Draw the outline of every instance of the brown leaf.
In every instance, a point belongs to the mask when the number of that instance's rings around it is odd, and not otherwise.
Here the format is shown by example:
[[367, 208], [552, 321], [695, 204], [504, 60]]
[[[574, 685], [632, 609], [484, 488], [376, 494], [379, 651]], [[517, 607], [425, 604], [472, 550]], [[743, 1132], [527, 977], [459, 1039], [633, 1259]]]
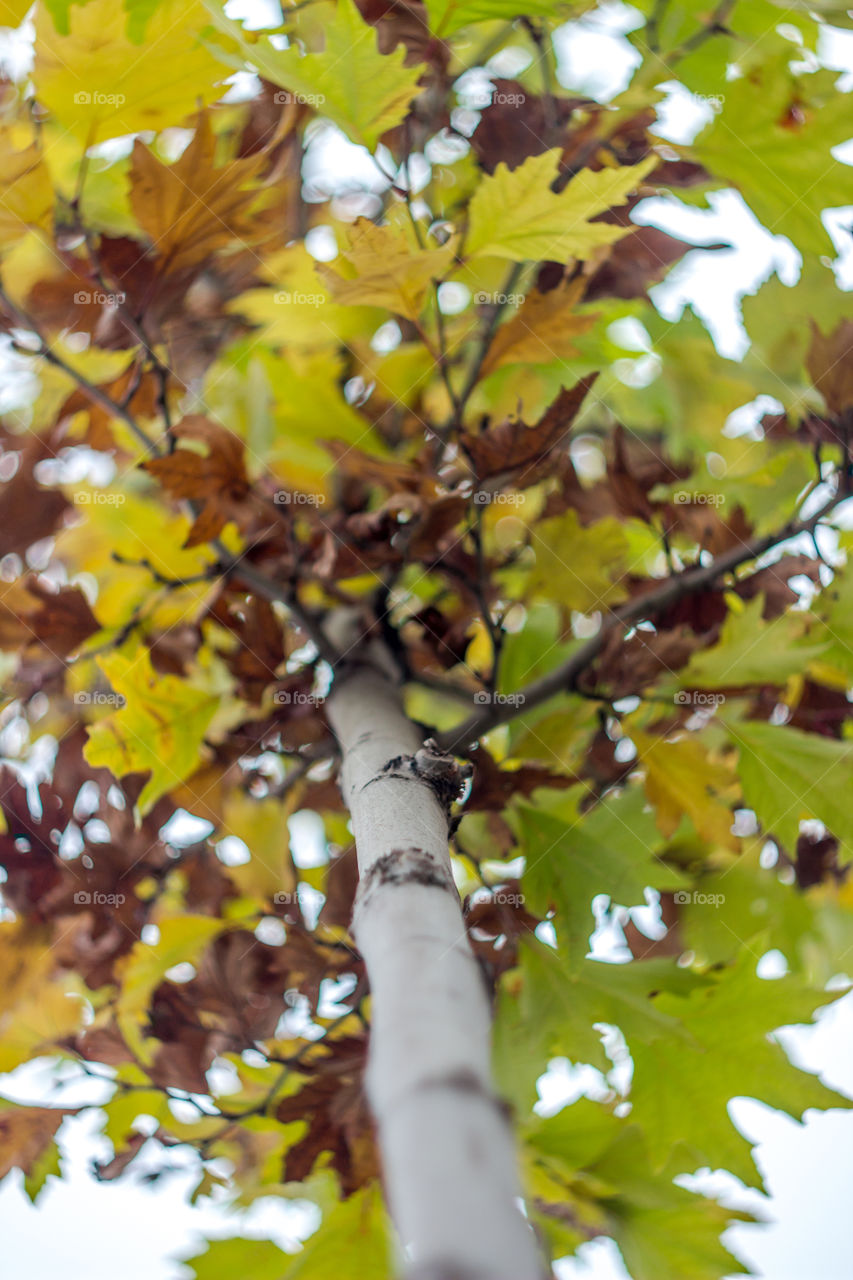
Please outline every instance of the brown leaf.
[[64, 1118], [77, 1112], [69, 1109], [30, 1107], [18, 1108], [6, 1103], [0, 1114], [0, 1181], [13, 1169], [18, 1167], [28, 1176], [52, 1142]]
[[788, 585], [788, 580], [795, 576], [806, 576], [816, 583], [820, 583], [820, 563], [815, 558], [804, 555], [789, 555], [758, 571], [738, 581], [734, 589], [742, 599], [749, 600], [760, 594], [764, 595], [763, 618], [769, 620], [778, 616], [800, 599], [799, 594]]
[[366, 1052], [366, 1041], [347, 1036], [328, 1045], [328, 1054], [313, 1063], [315, 1076], [299, 1093], [282, 1099], [277, 1106], [276, 1117], [282, 1124], [304, 1119], [308, 1125], [307, 1133], [287, 1151], [282, 1181], [302, 1182], [307, 1178], [320, 1156], [327, 1152], [331, 1155], [331, 1164], [340, 1176], [342, 1193], [346, 1197], [380, 1174], [372, 1121], [363, 1086], [363, 1075]]
[[240, 508], [250, 490], [244, 459], [244, 446], [239, 439], [220, 425], [201, 415], [189, 415], [174, 428], [175, 437], [201, 441], [209, 447], [206, 456], [191, 449], [177, 448], [170, 454], [141, 464], [142, 468], [157, 478], [171, 496], [186, 499], [203, 504], [183, 546], [189, 548], [217, 537], [227, 522], [238, 517]]
[[795, 866], [798, 888], [805, 890], [826, 880], [842, 883], [847, 879], [850, 869], [849, 864], [843, 868], [838, 865], [838, 840], [831, 834], [820, 836], [804, 833], [799, 836], [797, 843]]
[[72, 508], [61, 490], [41, 486], [35, 478], [34, 471], [39, 463], [55, 456], [54, 442], [51, 436], [38, 435], [22, 438], [3, 433], [0, 437], [0, 446], [5, 451], [2, 458], [4, 464], [0, 476], [9, 475], [8, 479], [0, 481], [0, 558], [11, 553], [23, 555], [32, 544], [53, 534], [63, 515]]
[[845, 723], [853, 714], [853, 704], [849, 700], [845, 689], [833, 689], [805, 678], [799, 699], [791, 714], [789, 724], [804, 731], [838, 739], [842, 738]]
[[138, 1155], [148, 1139], [145, 1133], [133, 1133], [129, 1138], [125, 1146], [119, 1150], [110, 1160], [96, 1161], [94, 1165], [94, 1173], [98, 1182], [111, 1181], [119, 1177]]
[[[661, 279], [672, 264], [678, 261], [689, 251], [700, 246], [680, 240], [653, 226], [640, 226], [610, 246], [604, 260], [587, 281], [585, 297], [587, 301], [609, 297], [628, 299], [644, 296], [649, 287]], [[626, 226], [632, 226], [628, 207], [610, 212], [603, 220]], [[701, 247], [709, 251], [729, 247], [721, 243]]]
[[210, 614], [237, 639], [236, 647], [224, 653], [226, 664], [237, 680], [240, 694], [255, 705], [260, 704], [267, 686], [276, 679], [276, 671], [285, 658], [282, 625], [269, 601], [252, 595], [248, 600], [231, 600], [227, 602], [221, 597], [210, 610]]
[[653, 631], [638, 630], [627, 640], [623, 640], [621, 630], [612, 630], [607, 637], [598, 661], [587, 682], [590, 687], [603, 689], [615, 699], [639, 694], [660, 677], [679, 670], [702, 643], [686, 626], [672, 631], [657, 630]]
[[336, 855], [332, 854], [324, 885], [325, 900], [319, 915], [319, 924], [325, 926], [336, 926], [340, 928], [349, 929], [359, 877], [355, 846], [351, 845]]
[[545, 517], [561, 514], [568, 509], [576, 510], [581, 524], [591, 524], [609, 515], [619, 519], [637, 518], [648, 521], [664, 504], [651, 501], [648, 495], [657, 485], [667, 485], [688, 473], [686, 468], [679, 468], [669, 460], [655, 443], [625, 432], [621, 425], [617, 425], [607, 445], [606, 477], [588, 487], [581, 483], [571, 458], [564, 456], [559, 457], [557, 471], [559, 487], [549, 495], [544, 512]]
[[415, 558], [433, 558], [443, 539], [455, 529], [464, 516], [468, 506], [467, 499], [455, 494], [439, 496], [426, 505], [422, 515], [413, 522], [411, 535], [407, 543], [409, 555]]
[[566, 788], [568, 781], [566, 773], [554, 774], [549, 769], [539, 765], [524, 765], [515, 769], [502, 769], [484, 747], [478, 746], [470, 755], [474, 770], [471, 792], [465, 803], [465, 812], [503, 810], [514, 795], [529, 797], [537, 787]]
[[831, 412], [838, 415], [853, 404], [853, 320], [844, 320], [827, 336], [823, 335], [815, 322], [811, 321], [812, 339], [805, 365], [815, 386], [821, 393]]
[[200, 113], [192, 141], [173, 165], [163, 164], [139, 139], [135, 142], [130, 168], [130, 203], [137, 220], [151, 238], [161, 274], [174, 273], [204, 262], [213, 252], [237, 239], [245, 242], [256, 234], [256, 229], [247, 216], [248, 207], [256, 200], [257, 190], [245, 188], [259, 175], [262, 158], [260, 154], [231, 162], [221, 167], [215, 167], [216, 140], [206, 113]]
[[579, 354], [572, 339], [588, 330], [598, 317], [594, 313], [579, 314], [577, 310], [583, 291], [583, 281], [578, 278], [544, 294], [534, 290], [528, 294], [519, 310], [497, 330], [481, 369], [484, 377], [497, 368], [514, 363], [550, 363], [557, 360], [571, 360]]
[[505, 163], [511, 170], [531, 156], [538, 155], [559, 143], [564, 133], [564, 127], [574, 110], [587, 100], [580, 98], [557, 98], [548, 103], [514, 79], [494, 79], [494, 91], [491, 102], [482, 110], [479, 122], [471, 138], [472, 149], [486, 173], [493, 173], [499, 163]]
[[[79, 389], [72, 392], [60, 411], [62, 417], [86, 411], [89, 420], [87, 429], [83, 439], [91, 448], [105, 452], [117, 449], [112, 428], [114, 417], [99, 404], [94, 403], [89, 395]], [[130, 413], [139, 421], [156, 416], [159, 388], [153, 373], [145, 373], [142, 377], [126, 406]], [[118, 378], [100, 387], [115, 402], [123, 404], [136, 379], [136, 367], [133, 362]]]
[[511, 478], [517, 487], [526, 487], [536, 482], [553, 452], [567, 443], [569, 430], [597, 374], [586, 376], [570, 389], [564, 389], [535, 426], [529, 427], [521, 421], [508, 421], [477, 434], [465, 433], [460, 437], [460, 445], [470, 459], [478, 482], [494, 481], [499, 477]]
[[80, 647], [83, 642], [100, 629], [100, 625], [95, 617], [83, 592], [77, 587], [62, 587], [55, 591], [37, 580], [28, 584], [27, 590], [41, 602], [41, 606], [26, 616], [26, 625], [38, 642], [59, 658], [64, 658]]

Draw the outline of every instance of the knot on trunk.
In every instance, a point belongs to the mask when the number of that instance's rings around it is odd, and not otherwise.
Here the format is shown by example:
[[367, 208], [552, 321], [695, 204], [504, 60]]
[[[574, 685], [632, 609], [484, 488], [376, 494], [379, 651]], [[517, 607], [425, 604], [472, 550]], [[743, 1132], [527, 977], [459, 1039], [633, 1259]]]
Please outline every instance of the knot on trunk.
[[474, 770], [470, 764], [460, 765], [452, 754], [442, 751], [434, 739], [429, 739], [412, 755], [400, 755], [388, 761], [379, 775], [365, 785], [391, 777], [425, 783], [433, 790], [449, 821], [452, 804], [460, 797], [465, 783]]

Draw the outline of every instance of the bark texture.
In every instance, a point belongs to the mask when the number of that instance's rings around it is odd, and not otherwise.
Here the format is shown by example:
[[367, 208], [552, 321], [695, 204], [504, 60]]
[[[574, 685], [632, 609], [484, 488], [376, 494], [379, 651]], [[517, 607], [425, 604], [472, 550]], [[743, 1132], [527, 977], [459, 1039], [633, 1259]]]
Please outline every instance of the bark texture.
[[508, 1118], [490, 1082], [490, 1006], [483, 975], [467, 940], [448, 850], [448, 808], [461, 777], [452, 760], [424, 743], [420, 731], [403, 713], [399, 691], [385, 650], [374, 644], [340, 669], [326, 708], [343, 753], [342, 789], [353, 820], [360, 876], [352, 929], [366, 964], [372, 994], [371, 1039], [366, 1088], [377, 1124], [388, 1203], [405, 1248], [408, 1280], [541, 1280], [543, 1272], [533, 1233], [520, 1210], [515, 1150]]

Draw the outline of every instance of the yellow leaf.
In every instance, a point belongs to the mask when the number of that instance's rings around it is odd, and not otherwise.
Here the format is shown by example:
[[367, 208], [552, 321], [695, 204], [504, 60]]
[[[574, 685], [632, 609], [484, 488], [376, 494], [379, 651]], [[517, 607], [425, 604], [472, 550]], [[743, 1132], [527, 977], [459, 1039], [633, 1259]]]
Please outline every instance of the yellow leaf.
[[417, 320], [422, 307], [425, 293], [432, 281], [440, 278], [448, 269], [454, 258], [456, 242], [450, 241], [439, 247], [420, 250], [401, 229], [386, 225], [380, 227], [363, 218], [357, 221], [350, 232], [350, 248], [342, 255], [352, 270], [347, 277], [329, 266], [319, 265], [317, 271], [327, 283], [338, 303], [367, 304], [384, 307], [411, 320]]
[[284, 801], [272, 797], [256, 799], [242, 791], [233, 791], [225, 802], [222, 834], [235, 836], [246, 844], [251, 854], [250, 862], [228, 867], [228, 874], [244, 895], [272, 902], [276, 894], [292, 894], [296, 887], [293, 865], [287, 852], [289, 841], [287, 819], [298, 808], [302, 787], [292, 787]]
[[494, 649], [490, 635], [482, 620], [477, 618], [468, 633], [472, 637], [466, 649], [465, 660], [466, 665], [482, 677], [488, 675], [493, 665]]
[[533, 526], [533, 546], [536, 556], [536, 563], [527, 582], [527, 594], [557, 600], [566, 608], [589, 612], [626, 596], [625, 589], [619, 583], [628, 547], [625, 533], [617, 520], [610, 516], [587, 527], [580, 526], [576, 512], [569, 510], [565, 515], [545, 520]]
[[32, 228], [48, 228], [51, 224], [54, 200], [54, 195], [49, 173], [43, 161], [40, 148], [34, 143], [20, 151], [14, 144], [12, 130], [5, 128], [0, 131], [0, 249], [22, 240]]
[[203, 737], [218, 707], [219, 700], [207, 692], [193, 687], [185, 679], [169, 675], [160, 677], [155, 673], [147, 650], [141, 648], [133, 658], [118, 652], [99, 657], [98, 663], [118, 697], [125, 700], [117, 711], [88, 728], [88, 740], [84, 753], [90, 765], [106, 767], [117, 777], [143, 770], [151, 775], [138, 799], [137, 812], [142, 816], [162, 796], [189, 776], [198, 766]]
[[673, 836], [684, 814], [689, 817], [700, 837], [716, 845], [731, 847], [734, 840], [730, 830], [733, 820], [732, 812], [715, 794], [732, 783], [732, 776], [725, 768], [711, 761], [698, 741], [689, 737], [682, 737], [674, 742], [654, 738], [630, 727], [629, 732], [638, 752], [638, 763], [645, 771], [645, 789], [649, 800], [655, 807], [657, 827], [665, 837]]
[[0, 5], [0, 26], [10, 28], [17, 28], [33, 6], [33, 0], [4, 0]]
[[483, 377], [505, 365], [517, 363], [546, 363], [577, 358], [578, 352], [572, 339], [590, 328], [596, 319], [594, 314], [580, 315], [576, 310], [584, 288], [584, 282], [579, 279], [542, 294], [535, 290], [526, 297], [521, 307], [496, 333], [482, 366]]
[[336, 304], [315, 270], [316, 263], [302, 243], [291, 245], [267, 258], [259, 270], [270, 282], [271, 288], [249, 290], [229, 302], [226, 309], [243, 316], [252, 323], [263, 328], [263, 340], [271, 346], [287, 346], [292, 350], [288, 354], [298, 362], [304, 353], [336, 351], [342, 343], [349, 345], [352, 339], [366, 328], [372, 333], [381, 321], [377, 312]]
[[513, 170], [500, 163], [493, 174], [483, 178], [469, 205], [469, 226], [465, 249], [468, 256], [493, 256], [513, 261], [586, 259], [597, 247], [614, 242], [633, 228], [591, 222], [592, 217], [623, 203], [658, 161], [654, 155], [634, 166], [578, 172], [558, 195], [550, 189], [558, 173], [561, 150], [556, 148], [529, 158]]
[[84, 1010], [79, 983], [68, 975], [52, 980], [53, 954], [48, 936], [41, 937], [18, 922], [0, 925], [0, 1072], [10, 1071], [22, 1063], [47, 1051], [80, 1028]]
[[[169, 578], [192, 578], [210, 564], [210, 554], [202, 547], [182, 549], [189, 525], [187, 517], [168, 515], [152, 493], [145, 497], [133, 493], [125, 482], [121, 492], [111, 493], [108, 501], [104, 492], [76, 485], [70, 496], [86, 519], [61, 531], [57, 541], [58, 553], [79, 572], [91, 574], [98, 583], [97, 614], [105, 630], [124, 626], [139, 605], [146, 605], [146, 614], [152, 625], [164, 630], [204, 609], [211, 588], [197, 584], [163, 593], [160, 601], [152, 587], [152, 574], [138, 563], [146, 560], [160, 573]], [[115, 552], [126, 564], [104, 555], [104, 546]]]
[[108, 138], [180, 124], [187, 116], [219, 97], [218, 83], [224, 78], [221, 63], [201, 45], [198, 33], [208, 22], [203, 6], [193, 0], [168, 0], [156, 8], [147, 25], [144, 44], [134, 44], [127, 35], [128, 14], [112, 0], [90, 0], [84, 5], [72, 5], [69, 12], [70, 34], [62, 35], [57, 31], [46, 6], [39, 4], [36, 19], [36, 55], [33, 75], [38, 99], [64, 127], [89, 146]]
[[120, 986], [120, 992], [115, 1006], [118, 1025], [130, 1049], [143, 1064], [150, 1064], [160, 1042], [154, 1039], [144, 1040], [142, 1030], [148, 1020], [149, 999], [169, 970], [179, 963], [194, 963], [214, 937], [228, 926], [223, 920], [202, 916], [185, 915], [162, 920], [159, 924], [159, 939], [153, 946], [140, 941], [135, 942], [129, 953], [117, 962], [116, 971]]
[[340, 363], [333, 358], [318, 358], [308, 363], [297, 373], [283, 361], [277, 361], [273, 383], [275, 430], [269, 460], [272, 470], [292, 487], [324, 496], [330, 494], [335, 467], [331, 455], [322, 442], [327, 439], [339, 439], [379, 456], [387, 454], [365, 418], [349, 405], [340, 390]]

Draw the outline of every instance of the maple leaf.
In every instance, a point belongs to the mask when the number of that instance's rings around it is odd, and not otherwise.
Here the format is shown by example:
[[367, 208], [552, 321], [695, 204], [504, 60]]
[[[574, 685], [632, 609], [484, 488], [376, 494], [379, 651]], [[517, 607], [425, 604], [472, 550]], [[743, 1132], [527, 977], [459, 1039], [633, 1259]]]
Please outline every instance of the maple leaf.
[[164, 164], [139, 139], [135, 142], [129, 173], [131, 206], [139, 224], [149, 236], [162, 273], [177, 273], [206, 261], [213, 252], [226, 245], [244, 244], [258, 235], [260, 229], [247, 213], [258, 193], [250, 184], [257, 178], [263, 161], [262, 153], [216, 167], [214, 162], [217, 144], [208, 114], [200, 114], [192, 140], [173, 165]]
[[853, 402], [853, 321], [842, 321], [827, 337], [822, 333], [816, 323], [812, 320], [812, 338], [806, 362], [807, 367], [815, 385], [823, 396], [830, 411], [835, 414], [842, 414]]
[[216, 538], [229, 520], [239, 518], [240, 508], [248, 493], [249, 485], [245, 469], [243, 444], [231, 432], [201, 415], [189, 415], [176, 425], [175, 434], [178, 438], [197, 440], [208, 446], [208, 453], [204, 455], [191, 449], [177, 448], [171, 454], [142, 463], [142, 468], [155, 477], [173, 497], [199, 502], [202, 506], [192, 525], [183, 546], [190, 548]]
[[775, 234], [787, 235], [799, 249], [817, 254], [833, 253], [832, 241], [821, 223], [819, 212], [828, 206], [844, 205], [849, 198], [850, 175], [848, 167], [831, 155], [831, 149], [849, 139], [849, 121], [843, 96], [834, 93], [835, 73], [825, 70], [801, 77], [791, 75], [787, 50], [750, 69], [726, 87], [723, 109], [693, 143], [693, 155], [710, 169], [737, 185], [754, 211]]
[[90, 0], [86, 5], [70, 5], [67, 34], [58, 31], [49, 5], [39, 5], [36, 16], [36, 55], [33, 75], [38, 99], [88, 146], [105, 138], [180, 124], [193, 110], [218, 98], [222, 67], [200, 42], [199, 33], [206, 24], [204, 6], [196, 0], [167, 0], [154, 8], [145, 28], [146, 47], [130, 39], [130, 17], [110, 0]]
[[509, 421], [489, 428], [477, 435], [466, 433], [460, 437], [460, 444], [470, 459], [478, 482], [494, 481], [496, 477], [511, 478], [519, 488], [536, 482], [558, 446], [567, 444], [572, 423], [597, 376], [593, 374], [577, 383], [570, 389], [564, 389], [539, 421], [532, 428], [520, 421]]
[[528, 294], [518, 311], [499, 328], [488, 350], [481, 369], [483, 377], [508, 363], [548, 363], [572, 359], [579, 355], [573, 339], [593, 327], [597, 317], [592, 314], [579, 314], [577, 308], [584, 291], [582, 281], [568, 283], [543, 294], [536, 291]]
[[0, 1181], [13, 1168], [21, 1169], [28, 1177], [52, 1143], [61, 1124], [65, 1117], [75, 1113], [70, 1109], [27, 1107], [18, 1108], [5, 1101], [0, 1108]]
[[24, 238], [31, 229], [50, 227], [54, 203], [54, 192], [49, 172], [39, 147], [35, 142], [21, 151], [17, 148], [8, 127], [0, 130], [0, 248], [6, 248]]
[[[630, 88], [605, 102], [565, 91], [558, 45], [581, 31], [584, 6], [502, 0], [354, 0], [287, 4], [272, 27], [241, 27], [216, 0], [39, 0], [32, 79], [4, 85], [0, 149], [1, 324], [9, 347], [0, 450], [0, 680], [5, 691], [0, 816], [0, 1071], [64, 1054], [111, 1076], [97, 1177], [160, 1176], [177, 1144], [201, 1157], [195, 1197], [215, 1192], [246, 1206], [273, 1192], [314, 1202], [321, 1225], [298, 1253], [253, 1240], [213, 1241], [189, 1266], [198, 1278], [386, 1280], [391, 1232], [380, 1196], [399, 1206], [400, 1247], [426, 1270], [533, 1276], [592, 1236], [611, 1235], [635, 1280], [714, 1279], [737, 1268], [716, 1238], [733, 1215], [672, 1181], [706, 1163], [755, 1179], [745, 1145], [725, 1120], [730, 1098], [752, 1093], [792, 1113], [838, 1102], [769, 1043], [776, 1025], [812, 1015], [853, 948], [849, 805], [853, 590], [844, 510], [851, 393], [849, 301], [825, 263], [824, 204], [844, 205], [850, 183], [834, 152], [849, 134], [849, 107], [833, 70], [810, 70], [837, 1], [790, 10], [781, 25], [746, 0], [719, 22], [701, 7], [645, 6], [631, 39], [638, 63]], [[656, 227], [655, 191], [694, 202], [730, 184], [807, 255], [795, 287], [774, 279], [743, 300], [746, 354], [724, 359], [698, 313], [660, 314], [648, 289], [691, 246]], [[58, 1172], [56, 1112], [0, 1105], [0, 1136], [31, 1197]], [[598, 1068], [620, 1094], [541, 1117], [539, 1082], [554, 1056]], [[711, 121], [692, 145], [661, 141], [664, 66], [678, 94], [703, 99]], [[488, 1077], [490, 1007], [471, 960], [495, 988], [493, 1042], [499, 1087], [514, 1103], [523, 1191]], [[769, 394], [782, 408], [745, 431], [730, 416]], [[783, 955], [790, 977], [767, 982], [754, 963], [770, 950]], [[432, 871], [450, 836], [455, 884]], [[471, 792], [455, 794], [462, 768], [448, 751], [473, 761]], [[219, 563], [209, 543], [220, 535], [241, 563]], [[634, 1070], [611, 1072], [620, 1033]], [[628, 949], [593, 958], [621, 926]]]
[[218, 704], [218, 699], [210, 693], [193, 688], [177, 677], [156, 677], [147, 653], [132, 658], [111, 652], [97, 661], [121, 702], [117, 711], [90, 726], [85, 756], [89, 764], [107, 768], [118, 777], [137, 771], [150, 771], [150, 776], [137, 802], [137, 812], [140, 817], [168, 790], [188, 777], [197, 766], [202, 740]]
[[342, 254], [352, 271], [351, 279], [322, 264], [317, 269], [338, 302], [365, 305], [384, 306], [407, 319], [416, 320], [422, 307], [424, 295], [431, 282], [445, 274], [453, 260], [455, 252], [455, 240], [436, 248], [424, 249], [413, 246], [400, 230], [391, 226], [377, 227], [366, 219], [359, 219], [349, 233], [349, 248]]
[[626, 234], [629, 229], [591, 219], [627, 199], [658, 162], [654, 155], [631, 167], [623, 166], [595, 171], [585, 169], [575, 175], [561, 193], [555, 193], [551, 188], [560, 171], [560, 148], [528, 158], [512, 172], [503, 163], [480, 183], [469, 205], [469, 227], [463, 248], [468, 256], [497, 257], [513, 261], [585, 259], [599, 246], [611, 243]]
[[[383, 133], [400, 123], [417, 93], [421, 69], [405, 67], [405, 50], [399, 46], [392, 54], [379, 54], [374, 29], [364, 22], [353, 0], [337, 0], [334, 21], [325, 27], [323, 52], [300, 53], [295, 45], [281, 51], [265, 43], [248, 41], [239, 26], [220, 17], [215, 23], [239, 46], [245, 59], [253, 63], [264, 78], [288, 91], [296, 101], [313, 107], [336, 124], [354, 141], [372, 150]], [[229, 52], [221, 51], [223, 59], [239, 67], [243, 67], [243, 59], [235, 60]]]

